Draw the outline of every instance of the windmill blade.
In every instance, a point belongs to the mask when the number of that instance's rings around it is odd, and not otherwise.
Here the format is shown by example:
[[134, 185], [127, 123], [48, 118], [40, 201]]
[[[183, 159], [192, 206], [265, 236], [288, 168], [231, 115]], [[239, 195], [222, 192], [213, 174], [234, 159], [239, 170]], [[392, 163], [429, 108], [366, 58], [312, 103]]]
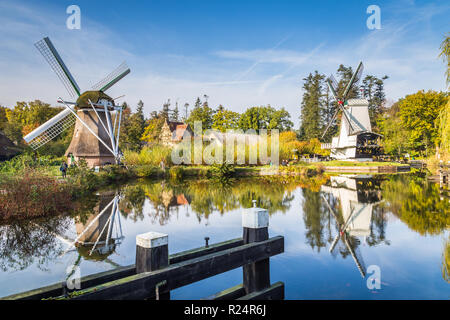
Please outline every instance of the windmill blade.
[[338, 232], [331, 245], [329, 251], [331, 253], [333, 252], [336, 246], [337, 245], [340, 238], [340, 232]]
[[35, 43], [35, 46], [40, 52], [44, 57], [58, 77], [72, 97], [76, 97], [80, 96], [80, 89], [76, 82], [56, 50], [48, 37], [46, 37], [41, 40]]
[[321, 137], [322, 140], [323, 138], [331, 126], [333, 122], [337, 116], [337, 115], [339, 111], [339, 109], [337, 108], [333, 116], [327, 126]]
[[124, 77], [129, 73], [130, 73], [130, 70], [125, 62], [124, 62], [112, 72], [99, 82], [92, 87], [93, 90], [105, 91], [107, 90], [116, 83]]
[[75, 123], [76, 119], [69, 109], [65, 109], [55, 116], [47, 121], [24, 137], [24, 140], [30, 145], [33, 150], [35, 150], [39, 148], [55, 138], [64, 131], [71, 127]]
[[364, 261], [362, 257], [362, 255], [358, 246], [355, 250], [348, 241], [347, 236], [344, 236], [344, 242], [348, 249], [360, 273], [363, 279], [366, 275], [366, 269]]
[[339, 100], [337, 94], [337, 82], [336, 85], [333, 83], [333, 78], [335, 83], [336, 81], [332, 75], [331, 75], [326, 81], [335, 100], [337, 101]]
[[356, 76], [354, 82], [354, 84], [359, 84], [360, 81], [362, 77], [363, 69], [364, 71], [364, 66], [362, 62], [360, 62], [360, 65], [359, 63], [358, 68], [356, 72]]
[[344, 91], [343, 98], [345, 100], [348, 93], [351, 87], [360, 80], [363, 69], [363, 64], [364, 63], [360, 62], [356, 70], [353, 74], [352, 77], [346, 87]]
[[354, 130], [354, 129], [351, 123], [351, 120], [344, 106], [340, 105], [339, 106], [343, 112], [345, 118], [347, 123], [348, 123], [349, 127], [349, 131], [351, 134]]
[[338, 88], [338, 83], [334, 77], [335, 76], [331, 75], [330, 76], [329, 78], [335, 92], [337, 92]]

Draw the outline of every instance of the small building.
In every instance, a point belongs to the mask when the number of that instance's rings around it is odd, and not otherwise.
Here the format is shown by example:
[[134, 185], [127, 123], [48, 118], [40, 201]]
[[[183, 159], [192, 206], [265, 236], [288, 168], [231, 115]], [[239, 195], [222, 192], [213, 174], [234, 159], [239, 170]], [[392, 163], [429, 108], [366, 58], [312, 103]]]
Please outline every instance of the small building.
[[182, 122], [177, 122], [169, 121], [166, 119], [161, 129], [160, 138], [162, 144], [168, 146], [172, 146], [180, 142], [184, 138], [182, 137], [189, 136], [193, 138], [194, 134], [189, 124], [186, 124]]
[[20, 148], [15, 145], [4, 133], [0, 131], [0, 161], [5, 161], [10, 159], [19, 153], [20, 153]]

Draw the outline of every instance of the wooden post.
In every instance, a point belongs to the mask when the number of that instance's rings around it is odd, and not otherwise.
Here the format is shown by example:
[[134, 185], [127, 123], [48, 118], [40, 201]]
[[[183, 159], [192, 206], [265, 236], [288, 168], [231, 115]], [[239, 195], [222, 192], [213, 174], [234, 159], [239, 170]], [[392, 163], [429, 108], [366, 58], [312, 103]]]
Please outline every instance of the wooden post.
[[[245, 210], [242, 214], [243, 238], [244, 245], [245, 244], [264, 241], [268, 239], [268, 229], [269, 217], [267, 209], [257, 208], [254, 203], [254, 207]], [[270, 286], [270, 273], [269, 260], [268, 258], [243, 266], [243, 281], [246, 294], [262, 290]]]
[[[168, 235], [156, 232], [147, 232], [149, 233], [141, 234], [136, 236], [136, 273], [140, 273], [154, 271], [168, 267], [169, 263], [168, 244]], [[161, 283], [161, 285], [157, 286], [155, 294], [157, 300], [170, 300], [170, 292], [163, 292], [164, 290], [165, 283]]]

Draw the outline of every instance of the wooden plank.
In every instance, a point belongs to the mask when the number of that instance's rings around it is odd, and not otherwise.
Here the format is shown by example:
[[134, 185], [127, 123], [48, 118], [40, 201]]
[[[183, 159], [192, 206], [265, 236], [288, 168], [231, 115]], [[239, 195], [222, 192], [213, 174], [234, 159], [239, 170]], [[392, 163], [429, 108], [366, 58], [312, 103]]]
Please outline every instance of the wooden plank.
[[[233, 239], [211, 245], [207, 248], [201, 247], [185, 251], [170, 255], [169, 262], [171, 264], [179, 263], [190, 259], [200, 257], [204, 255], [239, 246], [243, 244], [242, 238]], [[111, 270], [86, 276], [80, 279], [81, 290], [108, 282], [116, 280], [136, 274], [135, 264], [127, 266], [121, 267]], [[62, 294], [62, 283], [57, 283], [51, 285], [8, 296], [1, 298], [0, 300], [40, 300], [46, 298], [58, 296]]]
[[225, 241], [215, 244], [211, 244], [207, 247], [201, 247], [194, 249], [181, 252], [170, 256], [170, 264], [174, 264], [195, 258], [200, 257], [205, 255], [223, 250], [234, 248], [243, 245], [243, 239], [241, 238], [234, 239]]
[[[82, 277], [80, 281], [81, 289], [85, 289], [90, 287], [95, 286], [101, 283], [112, 281], [136, 274], [134, 265], [130, 266], [120, 267], [115, 269], [83, 277]], [[61, 283], [56, 283], [51, 285], [35, 289], [1, 298], [1, 300], [40, 300], [46, 298], [60, 296], [63, 290]]]
[[238, 285], [217, 293], [213, 295], [207, 297], [201, 300], [235, 300], [245, 295], [245, 289], [243, 284]]
[[167, 290], [172, 290], [239, 267], [249, 263], [266, 259], [274, 255], [284, 252], [284, 238], [280, 236], [261, 242], [253, 243], [196, 258], [169, 266], [165, 269], [144, 273], [138, 274], [91, 288], [79, 295], [73, 297], [73, 299], [88, 300], [129, 299], [144, 299], [154, 295], [155, 288], [158, 284], [166, 282]]
[[236, 300], [284, 300], [284, 294], [285, 290], [283, 282], [276, 282], [271, 286], [267, 288], [260, 291], [253, 292], [249, 294], [239, 298]]

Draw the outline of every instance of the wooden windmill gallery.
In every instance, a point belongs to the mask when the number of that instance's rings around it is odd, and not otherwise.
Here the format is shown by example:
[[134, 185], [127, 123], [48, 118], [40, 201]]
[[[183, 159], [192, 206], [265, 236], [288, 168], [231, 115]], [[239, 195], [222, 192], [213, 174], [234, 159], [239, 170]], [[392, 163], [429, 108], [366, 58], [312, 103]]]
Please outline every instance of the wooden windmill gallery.
[[120, 163], [121, 155], [119, 148], [119, 138], [122, 110], [122, 106], [116, 106], [113, 99], [104, 92], [110, 88], [131, 71], [124, 62], [116, 69], [90, 89], [82, 94], [79, 87], [48, 37], [46, 37], [35, 44], [36, 48], [40, 51], [66, 88], [72, 98], [77, 98], [75, 102], [64, 101], [60, 96], [57, 101], [63, 104], [66, 108], [55, 116], [25, 136], [24, 140], [35, 150], [44, 145], [75, 124], [74, 133], [70, 144], [65, 154], [69, 162], [84, 159], [90, 167], [116, 163]]
[[351, 99], [346, 100], [351, 88], [358, 83], [361, 78], [363, 65], [361, 61], [347, 84], [341, 97], [338, 94], [338, 84], [332, 75], [327, 79], [327, 83], [332, 94], [337, 102], [338, 107], [323, 133], [322, 139], [333, 123], [340, 111], [342, 111], [342, 117], [339, 135], [332, 138], [332, 142], [322, 144], [322, 149], [331, 149], [330, 157], [341, 160], [368, 161], [372, 161], [373, 157], [379, 154], [381, 148], [378, 142], [380, 135], [376, 133], [372, 132], [369, 110], [369, 101], [363, 98]]

